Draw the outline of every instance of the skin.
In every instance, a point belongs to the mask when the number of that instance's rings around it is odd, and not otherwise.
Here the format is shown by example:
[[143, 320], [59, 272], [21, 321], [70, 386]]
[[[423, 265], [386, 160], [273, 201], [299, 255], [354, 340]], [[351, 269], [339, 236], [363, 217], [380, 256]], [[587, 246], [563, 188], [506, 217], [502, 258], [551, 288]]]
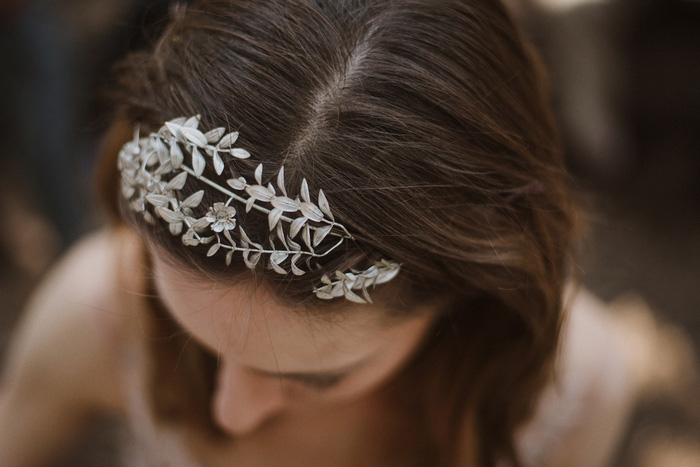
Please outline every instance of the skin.
[[47, 465], [75, 441], [91, 418], [98, 413], [121, 411], [119, 368], [115, 355], [116, 343], [121, 340], [121, 318], [115, 306], [113, 287], [115, 279], [111, 272], [119, 254], [113, 233], [102, 232], [85, 239], [59, 262], [46, 277], [28, 305], [9, 347], [0, 385], [0, 464], [4, 467], [21, 467]]
[[219, 363], [212, 417], [230, 435], [241, 436], [253, 433], [267, 422], [283, 415], [288, 417], [310, 410], [360, 398], [378, 387], [400, 368], [420, 344], [435, 316], [428, 307], [409, 318], [398, 322], [386, 320], [386, 311], [378, 305], [354, 305], [343, 311], [341, 317], [330, 320], [288, 309], [276, 303], [264, 289], [247, 283], [230, 287], [195, 279], [154, 251], [155, 288], [165, 307], [184, 330], [194, 339], [217, 356]]
[[[398, 323], [379, 319], [382, 310], [362, 304], [344, 313], [344, 318], [331, 321], [315, 319], [277, 305], [264, 290], [245, 284], [234, 288], [198, 282], [155, 255], [156, 287], [167, 308], [185, 330], [219, 357], [220, 366], [212, 418], [237, 440], [220, 450], [203, 440], [191, 446], [208, 465], [231, 465], [234, 459], [239, 465], [258, 466], [358, 465], [356, 444], [347, 443], [366, 431], [369, 437], [359, 441], [374, 443], [376, 433], [367, 422], [374, 414], [393, 428], [398, 421], [384, 420], [380, 402], [375, 405], [372, 395], [408, 359], [430, 326], [431, 315], [428, 309], [414, 319]], [[119, 296], [143, 290], [144, 267], [138, 260], [141, 251], [138, 239], [105, 231], [81, 241], [51, 272], [36, 293], [10, 345], [0, 384], [0, 466], [21, 467], [47, 465], [78, 437], [92, 416], [106, 411], [124, 413], [123, 384], [125, 361], [120, 359], [126, 344], [144, 335], [133, 312], [120, 306]], [[597, 384], [599, 373], [589, 349], [592, 338], [601, 352], [615, 353], [603, 344], [612, 342], [616, 348], [633, 327], [629, 322], [611, 323], [603, 306], [580, 297], [571, 305], [572, 320], [565, 328], [561, 365], [565, 373], [581, 380], [574, 386], [578, 392], [588, 390], [580, 384]], [[576, 429], [562, 432], [558, 448], [543, 465], [551, 467], [599, 465], [583, 453], [597, 453], [603, 441], [611, 437], [603, 428], [623, 418], [639, 382], [633, 383], [625, 394], [607, 390], [587, 402], [585, 416], [576, 420]], [[476, 466], [477, 437], [465, 435], [459, 465]], [[637, 330], [649, 352], [664, 354], [670, 346], [663, 340], [650, 347], [656, 330]], [[633, 357], [639, 356], [639, 345], [627, 347], [620, 357], [635, 371]], [[464, 433], [474, 433], [473, 417], [466, 417]], [[587, 361], [595, 374], [583, 377], [581, 365]], [[539, 415], [527, 430], [538, 434]], [[126, 284], [113, 276], [116, 270], [123, 270]]]
[[109, 411], [130, 416], [123, 388], [135, 377], [133, 370], [143, 333], [139, 295], [143, 293], [147, 274], [155, 274], [159, 293], [184, 330], [219, 356], [220, 366], [212, 416], [231, 437], [231, 443], [220, 444], [196, 432], [178, 432], [178, 444], [208, 465], [231, 465], [231, 461], [250, 466], [356, 465], [387, 445], [377, 442], [378, 426], [390, 424], [376, 389], [410, 356], [430, 324], [428, 316], [392, 325], [385, 319], [375, 319], [378, 309], [343, 310], [349, 319], [310, 320], [297, 312], [277, 307], [260, 288], [224, 289], [214, 284], [196, 284], [182, 271], [165, 266], [156, 258], [156, 271], [143, 267], [141, 241], [130, 233], [104, 231], [80, 242], [38, 289], [11, 344], [0, 384], [0, 466], [21, 467], [48, 465], [77, 440], [93, 416]]

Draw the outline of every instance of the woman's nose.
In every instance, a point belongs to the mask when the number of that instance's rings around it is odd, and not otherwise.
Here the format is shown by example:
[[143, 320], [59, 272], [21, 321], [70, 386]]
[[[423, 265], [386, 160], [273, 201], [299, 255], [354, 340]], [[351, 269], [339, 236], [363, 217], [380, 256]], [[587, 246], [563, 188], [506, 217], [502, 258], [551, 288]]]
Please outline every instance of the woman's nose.
[[244, 435], [254, 431], [265, 422], [281, 411], [285, 404], [285, 396], [279, 380], [255, 374], [248, 369], [234, 362], [223, 364], [219, 370], [213, 404], [214, 418], [221, 428], [233, 435]]

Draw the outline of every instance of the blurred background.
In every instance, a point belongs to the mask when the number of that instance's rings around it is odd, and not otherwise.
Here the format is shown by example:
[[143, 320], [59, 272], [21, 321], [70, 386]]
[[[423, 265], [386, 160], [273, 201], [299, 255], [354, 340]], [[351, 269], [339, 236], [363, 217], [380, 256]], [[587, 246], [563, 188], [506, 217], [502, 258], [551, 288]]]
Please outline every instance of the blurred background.
[[[584, 206], [586, 227], [577, 269], [582, 282], [606, 301], [635, 294], [643, 298], [661, 321], [681, 326], [698, 354], [700, 343], [700, 0], [505, 0], [541, 54], [550, 72], [553, 102], [566, 147], [568, 163]], [[54, 261], [80, 235], [102, 224], [90, 181], [95, 153], [109, 115], [99, 98], [99, 90], [108, 85], [110, 65], [129, 50], [149, 45], [178, 5], [170, 0], [0, 0], [0, 231], [0, 358], [11, 330], [33, 287]], [[700, 466], [700, 393], [694, 402], [665, 393], [640, 402], [614, 466]], [[116, 425], [105, 419], [96, 433], [65, 465], [114, 466]]]

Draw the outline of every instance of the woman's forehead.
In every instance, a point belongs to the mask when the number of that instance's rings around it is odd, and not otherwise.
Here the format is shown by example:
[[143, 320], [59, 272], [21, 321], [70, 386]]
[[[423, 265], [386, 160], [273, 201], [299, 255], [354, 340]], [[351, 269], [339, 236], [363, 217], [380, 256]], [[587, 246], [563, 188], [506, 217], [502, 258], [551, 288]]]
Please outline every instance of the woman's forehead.
[[339, 319], [329, 320], [286, 308], [275, 301], [265, 289], [250, 281], [234, 286], [194, 279], [179, 268], [154, 255], [154, 270], [157, 293], [175, 319], [203, 345], [220, 355], [237, 357], [244, 363], [261, 370], [308, 371], [323, 371], [352, 366], [396, 344], [398, 340], [419, 338], [425, 325], [421, 319], [412, 319], [387, 327], [381, 316], [383, 312], [378, 305], [357, 305], [351, 310], [345, 310]]

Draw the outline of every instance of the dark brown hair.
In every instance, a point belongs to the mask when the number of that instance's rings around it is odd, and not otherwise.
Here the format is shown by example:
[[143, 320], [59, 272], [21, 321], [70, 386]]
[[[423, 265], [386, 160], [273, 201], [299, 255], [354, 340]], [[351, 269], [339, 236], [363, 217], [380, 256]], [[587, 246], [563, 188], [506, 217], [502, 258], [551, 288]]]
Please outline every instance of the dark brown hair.
[[[250, 179], [257, 163], [264, 162], [269, 179], [283, 163], [288, 187], [299, 187], [305, 177], [313, 190], [324, 189], [337, 217], [357, 239], [325, 262], [323, 271], [290, 278], [261, 268], [253, 273], [283, 301], [294, 306], [335, 309], [340, 303], [320, 303], [311, 293], [322, 273], [386, 257], [401, 262], [402, 270], [395, 282], [379, 287], [396, 310], [410, 312], [416, 303], [441, 297], [445, 303], [442, 317], [425, 348], [401, 378], [418, 379], [433, 435], [446, 463], [455, 463], [466, 413], [474, 417], [481, 464], [492, 465], [499, 456], [517, 460], [512, 438], [516, 426], [525, 420], [550, 371], [561, 321], [562, 293], [574, 230], [574, 212], [566, 189], [559, 144], [551, 119], [539, 65], [501, 3], [493, 0], [435, 1], [356, 0], [338, 1], [241, 1], [202, 0], [171, 24], [152, 50], [131, 55], [115, 69], [114, 103], [121, 126], [141, 125], [142, 131], [155, 130], [171, 118], [200, 114], [203, 130], [223, 126], [240, 131], [238, 145], [253, 154], [249, 161], [235, 163], [235, 171]], [[161, 223], [150, 226], [124, 208], [121, 212], [141, 234], [170, 251], [184, 266], [221, 280], [251, 273], [239, 260], [227, 269], [221, 257], [206, 258], [206, 247], [187, 247]], [[116, 213], [119, 200], [115, 144], [105, 154], [101, 187]], [[266, 219], [240, 214], [250, 236], [266, 237]], [[185, 195], [202, 188], [190, 177]], [[202, 207], [217, 200], [208, 193]], [[206, 174], [223, 182], [212, 170]]]

